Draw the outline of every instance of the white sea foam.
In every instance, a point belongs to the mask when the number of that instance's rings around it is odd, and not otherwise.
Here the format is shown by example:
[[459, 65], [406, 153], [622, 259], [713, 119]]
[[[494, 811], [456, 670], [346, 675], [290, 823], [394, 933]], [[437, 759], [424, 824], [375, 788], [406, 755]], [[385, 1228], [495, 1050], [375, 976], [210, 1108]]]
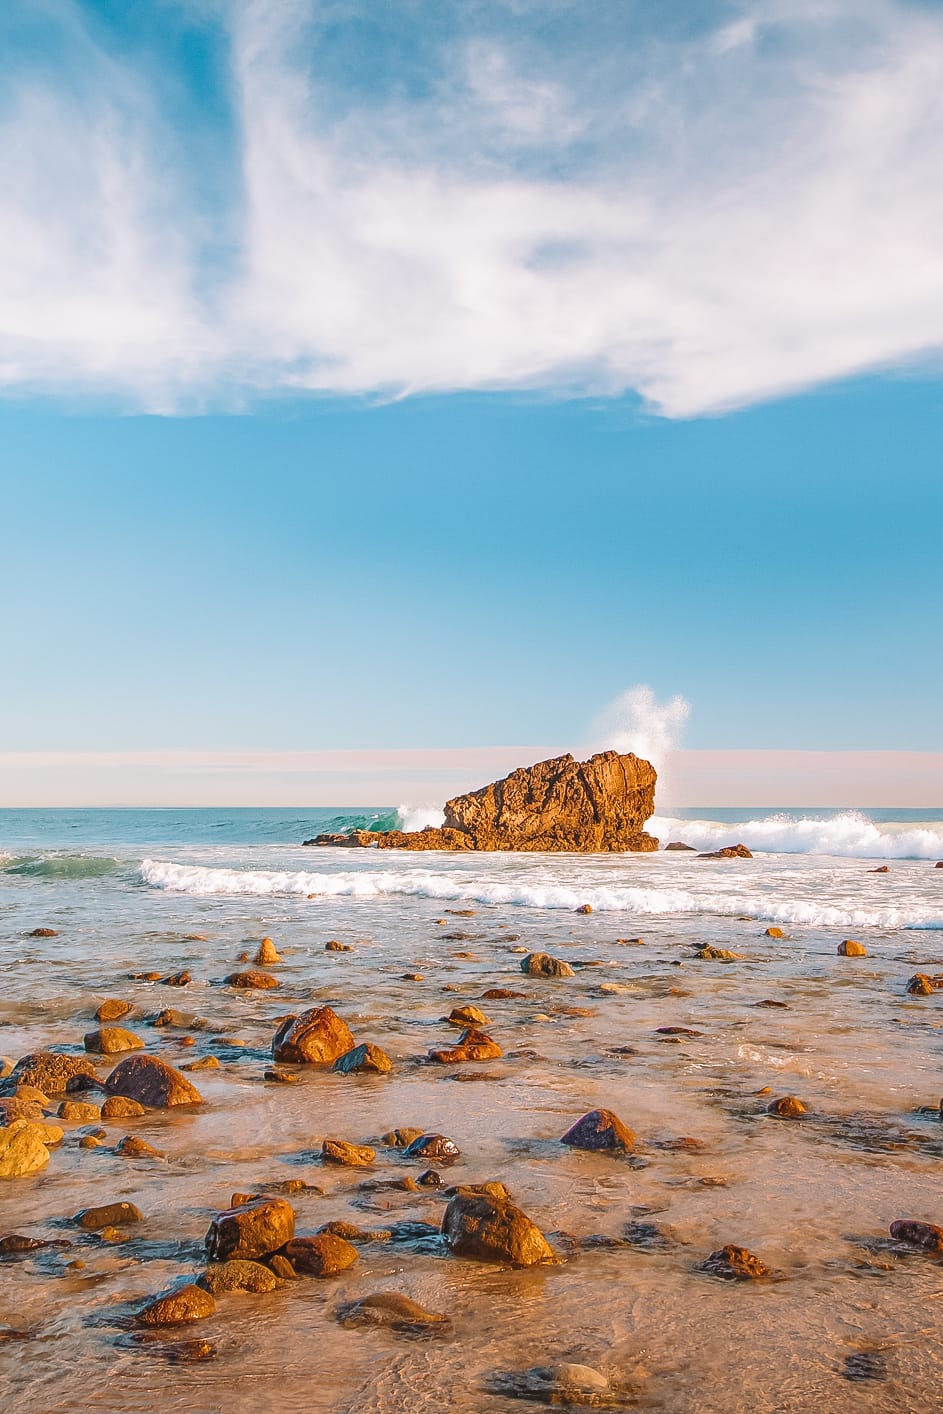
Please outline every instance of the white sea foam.
[[424, 829], [428, 826], [441, 827], [444, 822], [444, 813], [442, 807], [432, 804], [402, 804], [397, 807], [396, 814], [399, 821], [399, 828], [405, 831], [416, 831]]
[[656, 816], [645, 827], [665, 844], [673, 840], [682, 841], [700, 849], [709, 850], [743, 841], [752, 851], [882, 859], [937, 859], [943, 857], [943, 823], [931, 822], [918, 826], [878, 825], [856, 811], [841, 812], [828, 819], [798, 818], [782, 815], [732, 824], [706, 820], [687, 820]]
[[151, 887], [200, 896], [231, 895], [375, 898], [405, 896], [552, 910], [571, 910], [588, 903], [594, 911], [644, 916], [708, 914], [733, 917], [748, 915], [768, 922], [858, 928], [942, 927], [943, 906], [934, 909], [918, 902], [883, 905], [828, 903], [790, 897], [777, 899], [767, 890], [731, 892], [709, 887], [701, 891], [683, 887], [668, 888], [609, 885], [571, 886], [563, 883], [503, 882], [448, 870], [364, 870], [328, 872], [214, 868], [146, 859], [141, 864], [141, 878]]

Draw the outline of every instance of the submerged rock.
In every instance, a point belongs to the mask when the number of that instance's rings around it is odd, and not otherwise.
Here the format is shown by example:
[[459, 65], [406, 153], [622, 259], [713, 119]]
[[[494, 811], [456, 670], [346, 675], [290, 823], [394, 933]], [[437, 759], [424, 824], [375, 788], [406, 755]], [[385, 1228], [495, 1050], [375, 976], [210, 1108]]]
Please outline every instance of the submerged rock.
[[487, 1261], [507, 1262], [520, 1267], [557, 1260], [543, 1233], [525, 1213], [510, 1202], [482, 1194], [459, 1192], [450, 1200], [443, 1219], [442, 1233], [448, 1248], [455, 1255]]
[[470, 1028], [464, 1032], [456, 1046], [443, 1048], [434, 1048], [427, 1053], [430, 1061], [442, 1064], [449, 1064], [500, 1058], [503, 1054], [501, 1047], [487, 1034], [474, 1028]]
[[376, 1153], [371, 1147], [364, 1145], [358, 1145], [344, 1141], [327, 1138], [322, 1142], [321, 1157], [323, 1161], [345, 1166], [358, 1167], [365, 1167], [370, 1165], [375, 1161]]
[[152, 1300], [139, 1311], [136, 1319], [140, 1325], [153, 1326], [184, 1324], [207, 1318], [215, 1313], [216, 1305], [212, 1296], [200, 1287], [190, 1284], [172, 1290]]
[[899, 1219], [890, 1224], [890, 1235], [895, 1240], [934, 1254], [943, 1255], [943, 1228], [927, 1222], [905, 1219]]
[[569, 1408], [578, 1407], [612, 1408], [623, 1407], [627, 1403], [613, 1387], [608, 1378], [599, 1371], [589, 1366], [568, 1362], [550, 1366], [539, 1366], [518, 1372], [503, 1372], [493, 1375], [487, 1383], [492, 1392], [513, 1398]]
[[450, 1138], [438, 1133], [423, 1133], [416, 1136], [405, 1149], [405, 1157], [444, 1162], [453, 1162], [462, 1156], [460, 1149]]
[[790, 1095], [775, 1099], [766, 1106], [766, 1113], [772, 1116], [790, 1119], [799, 1118], [807, 1113], [807, 1106], [796, 1097]]
[[357, 1043], [345, 1022], [328, 1006], [312, 1009], [296, 1016], [286, 1018], [275, 1032], [272, 1044], [273, 1060], [283, 1063], [330, 1064], [356, 1048]]
[[364, 1043], [342, 1055], [334, 1062], [333, 1071], [340, 1074], [371, 1073], [385, 1074], [392, 1071], [393, 1064], [388, 1055], [379, 1047], [370, 1043]]
[[772, 1275], [771, 1270], [754, 1254], [747, 1249], [729, 1244], [713, 1252], [701, 1266], [700, 1270], [710, 1275], [728, 1280], [760, 1280], [768, 1278]]
[[256, 968], [230, 974], [225, 980], [227, 984], [238, 989], [272, 990], [280, 987], [280, 982], [269, 974]]
[[842, 941], [838, 946], [837, 951], [837, 955], [860, 957], [867, 956], [867, 949], [860, 943], [851, 939]]
[[137, 1055], [120, 1062], [108, 1078], [105, 1087], [109, 1094], [135, 1100], [150, 1108], [163, 1108], [202, 1103], [202, 1095], [183, 1074], [158, 1057]]
[[943, 974], [937, 974], [931, 975], [917, 972], [908, 982], [906, 990], [911, 995], [930, 995], [939, 990], [943, 990]]
[[95, 1019], [100, 1023], [112, 1022], [120, 1019], [133, 1011], [132, 1003], [116, 999], [108, 999], [99, 1006], [95, 1014]]
[[631, 1153], [636, 1141], [636, 1136], [613, 1112], [599, 1108], [585, 1114], [573, 1124], [561, 1138], [561, 1142], [575, 1148], [587, 1150], [616, 1150]]
[[136, 1223], [143, 1220], [143, 1214], [134, 1204], [126, 1201], [118, 1201], [84, 1209], [76, 1213], [72, 1221], [86, 1231], [98, 1231], [111, 1227], [119, 1227], [128, 1223]]
[[252, 1260], [235, 1259], [208, 1266], [198, 1281], [198, 1285], [214, 1296], [236, 1292], [266, 1293], [275, 1289], [278, 1283], [275, 1274], [266, 1266]]
[[146, 1112], [144, 1105], [137, 1101], [122, 1095], [110, 1095], [101, 1106], [101, 1119], [107, 1119], [131, 1118], [143, 1116]]
[[754, 856], [744, 844], [739, 843], [736, 845], [723, 847], [714, 851], [699, 853], [697, 858], [716, 860], [721, 859], [744, 858], [750, 859]]
[[441, 1327], [451, 1324], [447, 1316], [427, 1310], [403, 1294], [394, 1292], [383, 1292], [369, 1295], [347, 1303], [339, 1307], [336, 1314], [339, 1322], [346, 1327], [383, 1326], [397, 1331], [420, 1332], [429, 1327]]
[[266, 937], [261, 940], [254, 959], [255, 966], [270, 966], [279, 963], [282, 959], [271, 937]]
[[530, 976], [545, 978], [564, 978], [576, 976], [574, 970], [567, 962], [552, 957], [545, 953], [531, 953], [522, 959], [520, 966], [522, 972]]

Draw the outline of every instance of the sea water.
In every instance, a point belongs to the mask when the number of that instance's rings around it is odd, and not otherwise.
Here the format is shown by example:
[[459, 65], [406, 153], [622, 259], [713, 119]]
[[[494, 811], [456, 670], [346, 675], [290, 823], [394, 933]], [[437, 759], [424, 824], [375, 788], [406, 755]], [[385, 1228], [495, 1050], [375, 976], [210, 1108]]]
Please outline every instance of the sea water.
[[[424, 854], [301, 846], [319, 831], [396, 826], [396, 810], [0, 811], [0, 1053], [12, 1058], [48, 1046], [79, 1052], [100, 1000], [116, 995], [136, 1007], [127, 1024], [172, 1064], [216, 1054], [221, 1068], [194, 1074], [207, 1103], [201, 1109], [112, 1126], [101, 1150], [79, 1150], [74, 1125], [41, 1174], [0, 1184], [0, 1231], [70, 1239], [71, 1248], [0, 1264], [0, 1322], [26, 1338], [0, 1342], [0, 1382], [6, 1410], [200, 1410], [499, 1411], [523, 1407], [496, 1393], [495, 1376], [565, 1359], [595, 1366], [626, 1384], [644, 1407], [673, 1411], [932, 1410], [938, 1404], [943, 1266], [881, 1245], [897, 1216], [943, 1222], [943, 1127], [933, 1111], [943, 1092], [943, 995], [917, 999], [905, 991], [912, 973], [943, 971], [943, 811], [694, 811], [653, 820], [651, 832], [704, 849], [744, 841], [755, 858], [711, 861], [686, 851], [620, 856]], [[364, 1174], [318, 1163], [323, 1136], [375, 1144], [377, 1178], [414, 1171], [376, 1141], [396, 1124], [446, 1132], [463, 1152], [443, 1183], [500, 1179], [568, 1257], [561, 1266], [520, 1272], [459, 1260], [423, 1243], [366, 1243], [355, 1267], [330, 1283], [308, 1280], [270, 1295], [221, 1298], [216, 1316], [183, 1334], [208, 1336], [218, 1353], [208, 1364], [169, 1365], [160, 1348], [136, 1346], [121, 1323], [142, 1299], [200, 1271], [202, 1234], [231, 1194], [299, 1176], [323, 1189], [294, 1198], [300, 1232], [337, 1217], [373, 1229], [442, 1219], [442, 1194], [361, 1189]], [[277, 1017], [326, 1002], [394, 1058], [393, 1076], [346, 1079], [311, 1069], [296, 1086], [264, 1081]], [[447, 1338], [425, 1342], [340, 1327], [337, 1305], [373, 1290], [398, 1290], [453, 1318]], [[428, 1049], [455, 1039], [443, 1017], [458, 1003], [481, 1005], [505, 1057], [485, 1065], [438, 1067], [423, 1062]], [[640, 1136], [631, 1160], [566, 1150], [558, 1138], [579, 1114], [598, 1105], [615, 1110]], [[147, 1220], [122, 1243], [80, 1239], [66, 1219], [84, 1205], [116, 1198], [137, 1202]], [[720, 1284], [697, 1271], [707, 1254], [729, 1241], [750, 1247], [784, 1278], [756, 1288]], [[284, 956], [275, 993], [236, 992], [224, 980], [266, 935]], [[545, 950], [575, 966], [573, 979], [537, 983], [520, 973], [522, 951]], [[768, 1098], [791, 1092], [808, 1104], [808, 1119], [790, 1124], [765, 1115]], [[125, 1131], [144, 1136], [164, 1157], [125, 1160], [113, 1148]], [[187, 968], [193, 982], [179, 990], [131, 975]], [[168, 1005], [185, 1013], [180, 1028], [150, 1028], [146, 1018]], [[731, 963], [698, 961], [695, 947], [706, 942], [741, 955]], [[846, 936], [867, 946], [862, 960], [836, 955]], [[696, 1138], [702, 1147], [660, 1148], [677, 1137]], [[494, 986], [525, 995], [485, 1002]]]

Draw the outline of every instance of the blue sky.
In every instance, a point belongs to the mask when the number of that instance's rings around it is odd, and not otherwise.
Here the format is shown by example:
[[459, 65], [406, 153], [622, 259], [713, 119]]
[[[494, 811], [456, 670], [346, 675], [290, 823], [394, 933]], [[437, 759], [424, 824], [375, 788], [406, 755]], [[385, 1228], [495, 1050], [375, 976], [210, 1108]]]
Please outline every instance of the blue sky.
[[685, 745], [694, 748], [941, 749], [940, 574], [943, 298], [943, 14], [938, 6], [890, 0], [707, 4], [682, 7], [637, 3], [560, 3], [360, 5], [351, 0], [120, 4], [11, 0], [0, 17], [7, 67], [0, 96], [0, 467], [3, 484], [4, 691], [0, 722], [5, 750], [474, 747], [516, 743], [581, 744], [597, 711], [635, 682], [691, 702]]

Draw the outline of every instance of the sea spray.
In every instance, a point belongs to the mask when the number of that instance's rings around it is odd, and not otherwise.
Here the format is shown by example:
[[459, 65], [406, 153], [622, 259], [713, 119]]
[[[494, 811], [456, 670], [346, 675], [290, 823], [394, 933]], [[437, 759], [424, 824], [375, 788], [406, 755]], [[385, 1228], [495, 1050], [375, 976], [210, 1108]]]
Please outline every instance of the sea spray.
[[676, 695], [662, 703], [658, 702], [652, 688], [644, 684], [637, 684], [624, 692], [604, 709], [594, 720], [590, 730], [589, 743], [582, 753], [613, 749], [623, 754], [631, 752], [653, 764], [659, 776], [657, 791], [661, 799], [667, 799], [666, 783], [671, 753], [679, 744], [690, 710], [690, 705], [682, 695]]

